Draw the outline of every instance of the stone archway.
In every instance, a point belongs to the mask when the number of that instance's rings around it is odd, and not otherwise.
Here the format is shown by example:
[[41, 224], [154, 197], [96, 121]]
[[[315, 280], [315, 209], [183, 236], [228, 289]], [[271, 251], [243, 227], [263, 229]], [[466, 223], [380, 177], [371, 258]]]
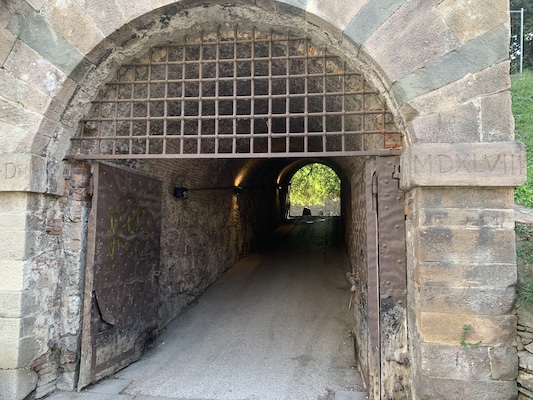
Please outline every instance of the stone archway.
[[[185, 172], [177, 166], [179, 161], [203, 159], [273, 159], [274, 168], [283, 168], [294, 157], [314, 158], [327, 156], [339, 159], [336, 163], [345, 165], [344, 176], [353, 175], [355, 170], [367, 170], [363, 157], [397, 154], [401, 151], [402, 137], [381, 95], [371, 86], [360, 72], [346, 69], [342, 58], [319, 48], [312, 39], [300, 33], [264, 31], [254, 26], [248, 27], [241, 21], [240, 27], [217, 27], [215, 31], [204, 31], [202, 25], [197, 26], [198, 38], [175, 35], [176, 43], [150, 47], [149, 51], [118, 67], [116, 75], [100, 88], [72, 141], [68, 159], [111, 160], [139, 171], [147, 172], [163, 182], [163, 207], [152, 210], [154, 215], [172, 215], [180, 219], [179, 208], [168, 199], [169, 174], [177, 174], [183, 181]], [[153, 326], [121, 326], [109, 321], [129, 320], [128, 312], [122, 317], [123, 305], [105, 306], [105, 294], [109, 283], [118, 288], [124, 282], [120, 275], [107, 275], [101, 266], [109, 263], [101, 237], [108, 231], [98, 214], [110, 215], [109, 199], [118, 200], [110, 192], [127, 186], [140, 199], [139, 189], [110, 180], [111, 190], [101, 185], [100, 172], [103, 167], [94, 167], [93, 207], [89, 224], [88, 257], [85, 292], [81, 367], [79, 389], [140, 357], [144, 345], [125, 333], [131, 329], [142, 343], [146, 330], [153, 331]], [[389, 375], [389, 363], [378, 367], [366, 361], [371, 357], [366, 338], [371, 332], [356, 326], [361, 343], [360, 365], [367, 377], [369, 389], [376, 398], [380, 397], [380, 369], [384, 378]], [[402, 303], [395, 322], [402, 332], [397, 343], [389, 337], [390, 347], [403, 354], [407, 350], [405, 328], [405, 252], [403, 243], [398, 256], [403, 262], [399, 271]], [[262, 202], [258, 200], [257, 188], [248, 183], [241, 198], [255, 198], [252, 208], [255, 213], [268, 215]], [[204, 190], [229, 192], [228, 180], [219, 177], [215, 188], [193, 186], [185, 189], [192, 199], [195, 192]], [[365, 314], [376, 314], [368, 317], [386, 324], [378, 304], [372, 304], [371, 310], [358, 309], [362, 325], [368, 325]], [[356, 235], [365, 235], [364, 221], [348, 220], [347, 241], [351, 243]], [[159, 277], [165, 299], [165, 281], [173, 282], [172, 271], [163, 269]], [[194, 296], [194, 292], [183, 288], [168, 290], [168, 296]], [[365, 193], [355, 193], [351, 179], [344, 189], [348, 202], [351, 194], [364, 198]], [[176, 264], [176, 257], [162, 252], [161, 265]], [[168, 226], [176, 221], [163, 221], [162, 242], [170, 238]], [[373, 341], [386, 343], [375, 325], [372, 329]], [[401, 372], [406, 394], [410, 391], [405, 366]], [[209, 284], [217, 276], [204, 276], [199, 272], [191, 271]], [[235, 234], [242, 242], [250, 241], [242, 229]], [[364, 188], [372, 181], [370, 175], [353, 179], [364, 181]], [[364, 212], [371, 207], [371, 199], [363, 199]], [[170, 318], [181, 311], [168, 305]], [[375, 361], [379, 365], [384, 358], [379, 350]], [[157, 299], [143, 298], [145, 304], [153, 305]], [[362, 261], [355, 269], [366, 269], [367, 260]], [[373, 246], [373, 259], [378, 260], [378, 249]], [[379, 282], [370, 291], [379, 295]], [[274, 215], [280, 215], [282, 206], [278, 204]], [[185, 234], [183, 229], [173, 232], [179, 237]], [[403, 222], [402, 207], [396, 219]], [[361, 279], [360, 286], [367, 286], [367, 279]], [[132, 283], [132, 296], [139, 296]], [[160, 162], [165, 162], [165, 169], [157, 168]], [[368, 296], [363, 289], [357, 296]], [[275, 181], [264, 183], [274, 188]], [[257, 223], [252, 228], [254, 236], [258, 227]], [[241, 205], [242, 214], [247, 213], [246, 207]], [[118, 171], [107, 175], [122, 176]], [[383, 275], [388, 268], [382, 263]], [[209, 251], [217, 253], [217, 246]]]
[[[407, 225], [410, 337], [411, 376], [417, 397], [464, 398], [473, 393], [499, 393], [503, 398], [517, 392], [513, 374], [500, 375], [492, 366], [497, 363], [511, 370], [516, 360], [511, 345], [516, 323], [509, 305], [513, 300], [514, 271], [513, 230], [508, 220], [512, 214], [512, 187], [523, 180], [523, 149], [513, 144], [507, 57], [507, 2], [463, 2], [448, 0], [436, 2], [398, 1], [391, 5], [375, 0], [366, 3], [266, 2], [258, 6], [222, 6], [219, 14], [240, 18], [252, 9], [263, 16], [265, 23], [300, 24], [314, 36], [330, 42], [358, 64], [384, 96], [409, 135], [401, 170], [403, 187], [407, 192]], [[2, 390], [15, 399], [35, 390], [36, 370], [44, 374], [50, 371], [51, 381], [39, 383], [38, 395], [56, 387], [58, 355], [75, 364], [76, 351], [61, 353], [50, 351], [61, 340], [64, 349], [76, 349], [79, 294], [59, 291], [58, 276], [67, 270], [72, 280], [81, 279], [78, 266], [83, 265], [79, 232], [83, 231], [87, 182], [79, 181], [84, 172], [75, 164], [69, 190], [79, 196], [64, 207], [64, 175], [69, 174], [62, 161], [77, 124], [96, 88], [120, 62], [159, 41], [174, 30], [186, 27], [185, 21], [201, 21], [209, 13], [181, 2], [143, 2], [130, 9], [118, 3], [99, 8], [84, 7], [75, 2], [44, 4], [11, 1], [2, 21], [0, 55], [3, 91], [1, 111], [3, 143], [1, 187], [6, 248], [1, 257], [1, 272], [7, 277], [0, 288], [6, 308], [2, 316], [9, 328], [1, 341], [4, 349], [1, 359]], [[458, 344], [465, 324], [472, 325], [471, 340], [484, 343], [479, 354], [468, 353]], [[46, 329], [45, 315], [57, 315], [58, 309], [62, 326]], [[477, 15], [476, 23], [465, 25], [462, 15]], [[60, 378], [59, 386], [69, 386], [68, 372]], [[66, 235], [71, 246], [63, 248], [59, 236]], [[27, 213], [38, 217], [27, 221]]]

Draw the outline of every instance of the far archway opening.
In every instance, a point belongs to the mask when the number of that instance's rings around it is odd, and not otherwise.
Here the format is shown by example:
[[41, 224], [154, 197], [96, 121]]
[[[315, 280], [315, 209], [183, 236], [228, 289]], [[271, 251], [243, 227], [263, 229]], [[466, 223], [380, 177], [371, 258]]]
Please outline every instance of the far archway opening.
[[289, 217], [306, 216], [337, 216], [341, 215], [341, 179], [333, 169], [326, 165], [321, 163], [311, 163], [302, 167], [294, 173], [290, 181], [289, 191], [288, 195], [289, 199], [289, 208], [288, 213]]

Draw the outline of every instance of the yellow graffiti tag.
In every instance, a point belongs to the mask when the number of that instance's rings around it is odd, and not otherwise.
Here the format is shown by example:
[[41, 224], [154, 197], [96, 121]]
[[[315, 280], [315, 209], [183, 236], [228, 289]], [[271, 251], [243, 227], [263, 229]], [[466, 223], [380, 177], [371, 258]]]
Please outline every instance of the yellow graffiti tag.
[[144, 209], [139, 208], [139, 198], [133, 193], [128, 193], [118, 201], [114, 213], [110, 219], [109, 231], [107, 236], [108, 258], [113, 261], [121, 249], [129, 250], [133, 248], [133, 254], [137, 255], [147, 243], [150, 236], [147, 228], [146, 213]]

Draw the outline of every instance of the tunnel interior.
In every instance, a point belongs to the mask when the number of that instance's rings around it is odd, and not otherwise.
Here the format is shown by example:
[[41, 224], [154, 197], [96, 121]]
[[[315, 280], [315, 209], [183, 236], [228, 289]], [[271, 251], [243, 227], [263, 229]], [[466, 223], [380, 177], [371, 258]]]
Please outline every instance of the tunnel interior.
[[[348, 233], [350, 223], [346, 218], [350, 216], [351, 177], [362, 163], [358, 158], [316, 159], [273, 159], [221, 160], [130, 160], [121, 164], [140, 172], [155, 176], [162, 180], [162, 184], [161, 259], [159, 325], [163, 327], [178, 314], [226, 270], [244, 256], [261, 247], [273, 231], [286, 220], [288, 212], [286, 199], [291, 177], [303, 165], [313, 162], [320, 162], [332, 167], [341, 178], [343, 227]], [[187, 198], [176, 198], [174, 188], [185, 188], [188, 193]]]

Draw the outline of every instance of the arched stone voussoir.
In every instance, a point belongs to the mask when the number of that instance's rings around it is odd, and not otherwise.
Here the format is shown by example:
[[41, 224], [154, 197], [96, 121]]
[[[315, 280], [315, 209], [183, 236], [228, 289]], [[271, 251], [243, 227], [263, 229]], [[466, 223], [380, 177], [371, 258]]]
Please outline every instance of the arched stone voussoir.
[[511, 110], [509, 67], [509, 61], [503, 61], [480, 71], [467, 74], [463, 78], [411, 100], [401, 107], [401, 113], [409, 127], [410, 137], [411, 142], [496, 142], [514, 140], [514, 126]]
[[407, 75], [444, 56], [457, 48], [459, 44], [458, 40], [436, 8], [437, 1], [408, 1], [404, 4], [375, 30], [362, 45], [362, 50], [368, 54], [381, 68], [389, 84], [392, 84]]
[[[54, 113], [61, 115], [62, 128], [53, 140], [66, 143], [51, 146], [66, 151], [68, 139], [75, 133], [77, 123], [88, 110], [90, 101], [95, 97], [98, 90], [105, 82], [112, 78], [121, 65], [145, 54], [150, 47], [167, 43], [179, 43], [185, 34], [189, 37], [199, 36], [202, 31], [215, 30], [218, 25], [222, 25], [224, 29], [231, 29], [236, 25], [249, 27], [256, 26], [267, 31], [271, 27], [282, 30], [286, 29], [301, 32], [311, 37], [318, 48], [326, 47], [340, 55], [344, 55], [351, 68], [359, 69], [387, 99], [387, 90], [381, 85], [382, 81], [371, 64], [363, 59], [357, 58], [357, 50], [351, 41], [337, 35], [341, 32], [337, 30], [332, 34], [328, 28], [336, 29], [325, 21], [319, 26], [309, 20], [309, 14], [301, 13], [298, 4], [278, 2], [276, 11], [269, 10], [267, 2], [252, 6], [249, 1], [237, 2], [231, 5], [222, 4], [218, 1], [199, 5], [198, 1], [183, 0], [163, 6], [127, 23], [95, 45], [71, 71], [66, 82], [69, 86], [61, 91], [61, 98], [65, 105], [64, 110], [59, 109]], [[56, 151], [53, 156], [60, 159], [66, 155]]]
[[393, 83], [392, 92], [400, 106], [420, 96], [424, 95], [461, 79], [468, 75], [473, 74], [497, 64], [504, 62], [508, 59], [508, 26], [504, 24], [460, 46], [452, 51], [414, 71]]
[[410, 117], [405, 119], [408, 122], [417, 115], [425, 115], [430, 114], [455, 107], [459, 104], [470, 101], [484, 95], [489, 95], [509, 90], [510, 86], [509, 65], [509, 61], [506, 60], [473, 73], [468, 73], [461, 78], [439, 88], [411, 99], [402, 106], [401, 111], [405, 115]]

